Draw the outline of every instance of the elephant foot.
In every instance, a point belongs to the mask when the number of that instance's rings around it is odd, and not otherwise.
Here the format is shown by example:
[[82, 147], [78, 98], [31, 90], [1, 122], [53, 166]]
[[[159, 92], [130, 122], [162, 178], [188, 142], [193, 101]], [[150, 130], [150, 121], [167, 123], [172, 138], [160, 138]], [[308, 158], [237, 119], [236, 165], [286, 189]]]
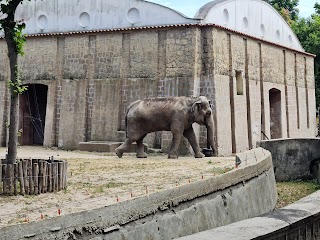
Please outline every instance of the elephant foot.
[[205, 155], [200, 152], [196, 153], [195, 154], [195, 158], [203, 158]]
[[139, 158], [147, 158], [147, 154], [144, 152], [140, 153], [137, 153], [136, 157]]
[[123, 154], [123, 152], [120, 148], [119, 150], [119, 147], [115, 149], [116, 155], [120, 158], [122, 158]]
[[169, 154], [168, 157], [168, 159], [177, 159], [178, 157], [178, 155], [176, 154]]

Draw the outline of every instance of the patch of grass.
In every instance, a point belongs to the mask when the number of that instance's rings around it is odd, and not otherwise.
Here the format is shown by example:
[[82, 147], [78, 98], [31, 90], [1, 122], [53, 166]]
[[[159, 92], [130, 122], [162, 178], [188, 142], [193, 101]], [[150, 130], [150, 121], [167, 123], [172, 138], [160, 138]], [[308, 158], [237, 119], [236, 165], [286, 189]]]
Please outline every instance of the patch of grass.
[[99, 185], [93, 189], [93, 194], [97, 194], [105, 192], [104, 191], [104, 186], [103, 185]]
[[127, 184], [123, 183], [119, 182], [120, 183], [114, 182], [110, 182], [106, 184], [104, 184], [105, 189], [106, 188], [116, 188], [121, 187]]
[[[72, 187], [69, 183], [69, 187], [71, 187], [80, 190], [85, 190], [85, 189], [94, 195], [98, 195], [105, 192], [108, 189], [119, 188], [123, 186], [130, 184], [128, 183], [116, 182], [112, 180], [112, 181], [102, 184], [95, 184], [91, 182], [78, 182], [73, 184]], [[70, 193], [70, 190], [66, 191], [63, 193]]]
[[213, 169], [213, 173], [217, 174], [218, 175], [223, 174], [232, 170], [234, 168], [232, 167], [228, 167], [220, 168], [216, 167], [214, 168]]
[[104, 193], [105, 191], [105, 189], [117, 188], [121, 187], [128, 184], [123, 183], [111, 182], [110, 182], [105, 184], [99, 185], [97, 185], [91, 188], [92, 193], [95, 194]]
[[276, 208], [281, 208], [285, 206], [295, 202], [304, 197], [320, 189], [320, 185], [315, 181], [293, 181], [289, 182], [277, 182], [278, 199], [277, 203]]

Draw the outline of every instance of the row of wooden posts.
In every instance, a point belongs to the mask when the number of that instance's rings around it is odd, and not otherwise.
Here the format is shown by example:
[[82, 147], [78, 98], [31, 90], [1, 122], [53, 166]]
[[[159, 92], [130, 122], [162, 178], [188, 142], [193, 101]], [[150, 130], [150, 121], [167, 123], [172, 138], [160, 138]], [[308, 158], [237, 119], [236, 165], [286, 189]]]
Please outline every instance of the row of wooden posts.
[[1, 160], [0, 169], [0, 194], [3, 195], [36, 195], [42, 193], [59, 191], [66, 188], [67, 184], [67, 168], [68, 164], [66, 161], [58, 160], [54, 160], [52, 158], [48, 160], [38, 159], [22, 159], [18, 160], [16, 164], [6, 164], [4, 159]]

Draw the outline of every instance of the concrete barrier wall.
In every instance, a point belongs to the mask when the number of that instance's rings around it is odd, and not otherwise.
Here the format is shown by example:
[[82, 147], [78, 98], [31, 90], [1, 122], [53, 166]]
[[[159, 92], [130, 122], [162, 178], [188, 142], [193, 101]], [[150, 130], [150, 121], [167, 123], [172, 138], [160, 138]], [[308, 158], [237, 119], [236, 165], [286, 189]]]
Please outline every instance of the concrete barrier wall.
[[306, 139], [300, 138], [298, 139], [278, 139], [274, 140], [264, 141], [257, 142], [257, 147], [261, 147], [271, 152], [273, 161], [275, 176], [277, 181], [287, 181], [299, 179], [310, 179], [314, 178], [318, 175], [319, 169], [318, 163], [320, 159], [320, 153], [319, 149], [320, 143], [320, 139], [316, 138]]
[[130, 239], [171, 239], [185, 236], [231, 223], [237, 221], [258, 216], [273, 210], [277, 200], [277, 195], [271, 155], [268, 151], [259, 148], [238, 155], [239, 168], [218, 176], [206, 179], [193, 183], [146, 196], [97, 209], [63, 216], [32, 223], [11, 226], [0, 229], [1, 239], [7, 240], [28, 238], [33, 239], [93, 239], [97, 240], [106, 239], [119, 239], [123, 240]]
[[251, 239], [260, 240], [291, 240], [295, 239], [304, 240], [313, 240], [320, 239], [320, 191], [316, 192], [292, 204], [268, 214], [258, 217], [241, 221], [225, 226], [206, 231], [185, 237], [179, 238], [179, 240], [210, 240], [214, 239], [223, 240], [247, 240]]

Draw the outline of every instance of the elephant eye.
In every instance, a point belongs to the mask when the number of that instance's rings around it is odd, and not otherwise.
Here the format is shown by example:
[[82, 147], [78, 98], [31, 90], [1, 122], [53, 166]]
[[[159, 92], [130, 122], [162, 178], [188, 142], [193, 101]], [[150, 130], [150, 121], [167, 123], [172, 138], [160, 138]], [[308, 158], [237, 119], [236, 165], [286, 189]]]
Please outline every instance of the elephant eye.
[[211, 114], [211, 111], [207, 111], [206, 114], [208, 116], [212, 115]]

